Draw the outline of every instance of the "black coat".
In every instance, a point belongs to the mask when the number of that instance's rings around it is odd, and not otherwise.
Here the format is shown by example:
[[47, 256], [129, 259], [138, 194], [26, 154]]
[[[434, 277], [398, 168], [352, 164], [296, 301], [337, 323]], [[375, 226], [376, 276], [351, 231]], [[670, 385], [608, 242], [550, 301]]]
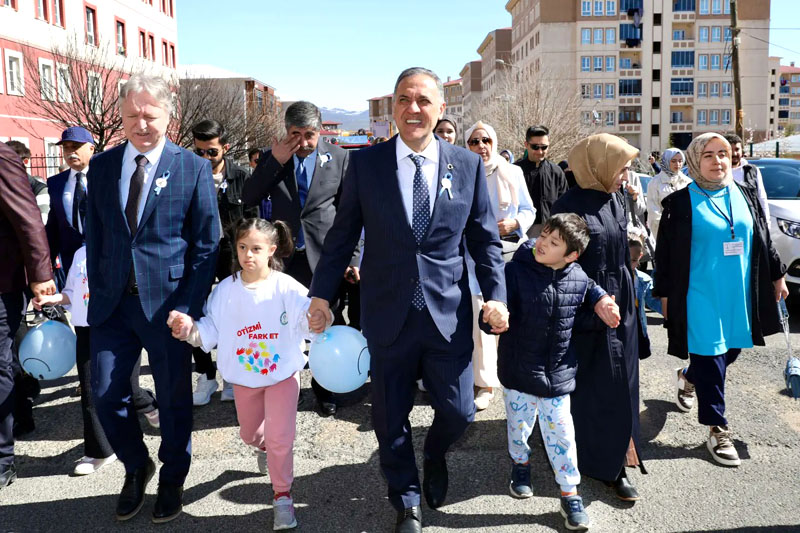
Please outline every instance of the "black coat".
[[232, 273], [234, 256], [233, 243], [235, 239], [234, 231], [239, 221], [244, 218], [259, 217], [258, 207], [245, 207], [242, 194], [245, 182], [249, 179], [250, 175], [245, 169], [226, 158], [223, 172], [224, 176], [224, 189], [221, 185], [217, 192], [217, 201], [222, 230], [222, 236], [220, 244], [215, 275], [220, 281]]
[[[668, 331], [668, 353], [683, 359], [688, 359], [688, 334], [686, 298], [688, 294], [692, 229], [692, 207], [688, 187], [668, 195], [662, 202], [663, 209], [656, 249], [656, 269], [654, 275], [654, 295], [668, 298], [666, 327]], [[755, 188], [736, 183], [744, 195], [753, 219], [753, 240], [751, 244], [751, 309], [758, 311], [750, 314], [752, 337], [754, 345], [764, 345], [764, 336], [782, 331], [774, 295], [773, 281], [780, 279], [786, 270], [773, 246], [762, 208]]]
[[571, 263], [561, 270], [555, 270], [536, 262], [532, 253], [534, 240], [523, 244], [516, 252], [512, 260], [505, 267], [506, 284], [510, 317], [509, 330], [500, 336], [498, 351], [498, 376], [503, 387], [538, 396], [549, 398], [571, 393], [574, 389], [577, 364], [574, 352], [568, 351], [576, 314], [581, 306], [586, 307], [586, 312], [593, 313], [593, 307], [606, 293], [585, 274], [579, 264]]
[[538, 167], [526, 157], [514, 163], [522, 168], [526, 184], [536, 212], [535, 224], [544, 223], [549, 217], [551, 213], [551, 207], [561, 195], [569, 189], [563, 170], [558, 166], [545, 158]]
[[579, 214], [587, 221], [591, 235], [589, 245], [578, 260], [585, 273], [610, 295], [614, 296], [621, 315], [621, 322], [616, 329], [608, 328], [596, 315], [580, 317], [574, 329], [570, 348], [578, 362], [575, 390], [572, 395], [571, 411], [574, 419], [578, 457], [581, 473], [602, 480], [614, 481], [623, 467], [629, 444], [632, 438], [638, 450], [639, 416], [639, 358], [635, 296], [627, 236], [627, 223], [621, 196], [589, 189], [573, 188], [566, 192], [553, 206], [552, 214], [570, 212]]

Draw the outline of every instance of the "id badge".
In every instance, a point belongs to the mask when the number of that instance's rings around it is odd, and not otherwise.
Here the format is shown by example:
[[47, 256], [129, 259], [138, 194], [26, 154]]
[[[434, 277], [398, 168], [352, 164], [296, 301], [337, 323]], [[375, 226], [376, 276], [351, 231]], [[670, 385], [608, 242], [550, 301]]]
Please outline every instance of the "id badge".
[[738, 256], [743, 255], [744, 251], [744, 243], [742, 239], [738, 239], [731, 241], [727, 241], [723, 243], [723, 251], [725, 256]]

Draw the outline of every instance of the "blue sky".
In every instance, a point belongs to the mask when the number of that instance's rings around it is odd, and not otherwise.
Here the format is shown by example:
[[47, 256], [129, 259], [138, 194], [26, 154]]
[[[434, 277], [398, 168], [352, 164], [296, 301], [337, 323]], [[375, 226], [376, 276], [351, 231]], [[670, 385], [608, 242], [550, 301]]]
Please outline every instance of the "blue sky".
[[[505, 0], [229, 0], [225, 2], [206, 0], [178, 0], [179, 59], [181, 64], [210, 64], [256, 78], [274, 87], [283, 100], [307, 99], [325, 107], [338, 107], [356, 111], [368, 108], [366, 99], [391, 92], [397, 74], [408, 66], [427, 66], [445, 79], [450, 76], [456, 79], [465, 62], [479, 58], [476, 49], [490, 30], [511, 25], [511, 16], [504, 10]], [[782, 56], [787, 64], [792, 59], [800, 66], [800, 30], [774, 30], [769, 41], [797, 52], [771, 47], [770, 54]], [[772, 26], [778, 28], [800, 28], [799, 0], [772, 0]]]

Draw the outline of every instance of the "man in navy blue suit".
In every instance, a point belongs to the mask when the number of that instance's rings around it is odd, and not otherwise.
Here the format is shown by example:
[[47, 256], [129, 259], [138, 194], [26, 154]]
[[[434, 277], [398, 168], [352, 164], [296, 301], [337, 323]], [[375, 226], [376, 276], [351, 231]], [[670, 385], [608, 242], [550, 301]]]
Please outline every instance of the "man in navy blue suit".
[[[335, 296], [344, 270], [364, 228], [365, 241], [361, 275], [362, 328], [370, 349], [373, 404], [373, 423], [379, 445], [381, 467], [388, 483], [389, 500], [398, 512], [396, 532], [421, 531], [420, 491], [432, 509], [444, 504], [448, 482], [445, 452], [463, 433], [474, 416], [471, 331], [473, 318], [464, 254], [467, 249], [476, 263], [476, 274], [485, 298], [484, 315], [496, 333], [506, 330], [508, 317], [500, 240], [480, 157], [436, 138], [432, 132], [445, 107], [441, 80], [430, 70], [414, 67], [401, 73], [394, 89], [393, 114], [400, 134], [388, 141], [352, 154], [334, 224], [327, 235], [311, 286], [309, 317], [319, 312], [329, 315], [329, 303]], [[424, 482], [421, 492], [408, 419], [411, 410], [419, 371], [436, 413], [424, 446]]]
[[90, 292], [88, 318], [91, 328], [92, 386], [100, 419], [117, 457], [125, 464], [126, 477], [116, 508], [117, 520], [131, 519], [142, 507], [146, 485], [155, 472], [131, 400], [130, 374], [143, 348], [147, 350], [159, 402], [161, 438], [159, 457], [161, 463], [158, 491], [152, 518], [155, 523], [173, 520], [182, 510], [182, 488], [191, 461], [192, 396], [190, 346], [173, 338], [166, 324], [168, 310], [176, 309], [198, 318], [214, 272], [220, 236], [220, 224], [214, 186], [209, 162], [167, 141], [165, 136], [172, 109], [171, 92], [166, 80], [134, 74], [120, 90], [120, 110], [127, 142], [92, 159], [86, 221], [87, 266]]

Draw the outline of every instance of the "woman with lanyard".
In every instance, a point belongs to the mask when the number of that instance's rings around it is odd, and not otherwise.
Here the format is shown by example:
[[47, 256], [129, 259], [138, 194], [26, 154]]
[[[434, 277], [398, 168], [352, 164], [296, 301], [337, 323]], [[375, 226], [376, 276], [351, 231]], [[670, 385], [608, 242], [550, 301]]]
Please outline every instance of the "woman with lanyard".
[[689, 367], [675, 369], [676, 405], [684, 412], [690, 411], [697, 397], [699, 423], [710, 427], [707, 446], [714, 461], [727, 466], [738, 466], [740, 462], [725, 415], [724, 388], [727, 368], [735, 361], [742, 349], [764, 344], [764, 336], [781, 331], [776, 301], [789, 294], [784, 277], [785, 269], [772, 244], [755, 188], [735, 183], [731, 171], [731, 146], [720, 134], [707, 133], [695, 138], [687, 149], [687, 160], [693, 183], [666, 198], [656, 246], [655, 294], [661, 297], [668, 334], [668, 353], [689, 361]]

